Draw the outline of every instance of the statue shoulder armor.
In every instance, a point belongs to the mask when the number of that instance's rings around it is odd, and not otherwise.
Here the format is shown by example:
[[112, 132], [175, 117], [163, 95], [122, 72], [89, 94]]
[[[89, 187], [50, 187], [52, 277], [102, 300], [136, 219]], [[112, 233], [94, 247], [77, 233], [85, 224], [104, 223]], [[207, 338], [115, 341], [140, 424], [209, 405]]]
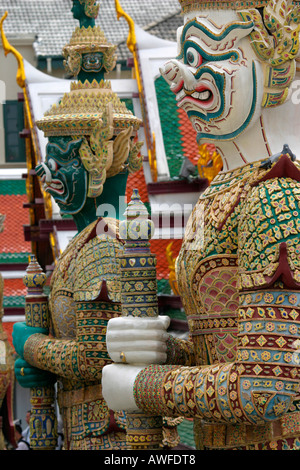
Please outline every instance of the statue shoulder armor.
[[91, 301], [97, 299], [100, 293], [104, 280], [106, 284], [107, 293], [110, 300], [116, 302], [120, 302], [120, 264], [119, 257], [122, 251], [123, 244], [118, 235], [118, 221], [111, 219], [101, 219], [95, 226], [88, 239], [82, 247], [79, 252], [76, 260], [74, 282], [74, 301]]
[[241, 287], [245, 289], [263, 287], [272, 285], [276, 280], [280, 280], [288, 287], [300, 289], [300, 264], [299, 259], [300, 245], [300, 171], [298, 163], [293, 163], [288, 156], [284, 155], [269, 170], [258, 176], [256, 181], [252, 181], [250, 189], [241, 202], [241, 207], [239, 223], [239, 261], [241, 280]]

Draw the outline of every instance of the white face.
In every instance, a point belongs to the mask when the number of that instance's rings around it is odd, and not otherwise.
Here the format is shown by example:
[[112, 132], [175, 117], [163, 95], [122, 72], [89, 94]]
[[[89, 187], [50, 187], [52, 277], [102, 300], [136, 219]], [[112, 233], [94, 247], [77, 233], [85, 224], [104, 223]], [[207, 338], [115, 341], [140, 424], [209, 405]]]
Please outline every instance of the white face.
[[240, 20], [235, 12], [226, 12], [226, 21], [220, 22], [220, 14], [211, 12], [186, 19], [185, 25], [179, 30], [178, 40], [179, 54], [177, 58], [166, 63], [161, 72], [176, 96], [177, 105], [186, 111], [196, 131], [199, 139], [222, 141], [233, 140], [258, 119], [261, 113], [261, 104], [263, 93], [263, 74], [261, 65], [251, 47], [248, 37], [253, 28], [252, 21], [247, 23]]

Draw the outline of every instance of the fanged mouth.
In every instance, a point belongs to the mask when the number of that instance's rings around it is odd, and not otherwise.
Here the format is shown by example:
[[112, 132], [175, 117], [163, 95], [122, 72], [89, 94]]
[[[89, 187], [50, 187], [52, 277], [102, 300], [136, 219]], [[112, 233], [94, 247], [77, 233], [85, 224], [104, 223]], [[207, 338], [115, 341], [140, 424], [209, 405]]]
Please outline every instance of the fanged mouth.
[[183, 89], [176, 95], [176, 101], [179, 103], [185, 99], [193, 99], [203, 103], [204, 104], [209, 104], [212, 102], [213, 98], [213, 94], [211, 90], [207, 88], [205, 89], [190, 91]]
[[42, 178], [43, 187], [44, 191], [51, 191], [60, 195], [62, 195], [64, 192], [64, 187], [63, 183], [59, 180], [57, 179], [53, 179], [50, 184], [45, 182], [46, 177], [45, 174]]

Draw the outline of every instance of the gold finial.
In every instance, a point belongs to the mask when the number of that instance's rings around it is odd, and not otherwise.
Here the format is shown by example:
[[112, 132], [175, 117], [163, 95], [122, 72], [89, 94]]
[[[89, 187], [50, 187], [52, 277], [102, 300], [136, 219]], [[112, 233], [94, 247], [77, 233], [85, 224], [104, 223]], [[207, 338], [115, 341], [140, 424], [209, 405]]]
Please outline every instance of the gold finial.
[[28, 267], [27, 267], [25, 276], [23, 277], [23, 281], [28, 290], [31, 294], [38, 293], [39, 295], [42, 291], [47, 279], [46, 275], [39, 264], [34, 255], [31, 255], [30, 258]]
[[199, 146], [199, 158], [197, 163], [198, 171], [200, 176], [207, 179], [210, 184], [216, 175], [222, 170], [223, 164], [222, 159], [218, 152], [213, 144], [203, 144]]
[[146, 207], [141, 200], [139, 193], [137, 189], [133, 189], [133, 194], [124, 214], [125, 220], [121, 221], [119, 227], [120, 236], [125, 240], [138, 241], [149, 241], [153, 237], [155, 228], [153, 221], [149, 219], [149, 215]]
[[118, 21], [120, 17], [124, 17], [128, 24], [129, 28], [129, 34], [127, 40], [127, 46], [129, 50], [133, 53], [135, 51], [136, 41], [135, 29], [134, 22], [130, 16], [126, 13], [125, 13], [120, 4], [119, 0], [115, 0], [115, 5]]
[[169, 270], [169, 284], [174, 294], [175, 295], [179, 296], [180, 294], [179, 293], [178, 284], [176, 276], [176, 257], [174, 257], [172, 249], [173, 243], [172, 241], [171, 243], [169, 243], [166, 249], [166, 256], [168, 264]]
[[12, 53], [16, 58], [18, 62], [18, 69], [16, 77], [17, 84], [22, 88], [26, 87], [25, 86], [25, 80], [26, 78], [24, 64], [22, 55], [11, 45], [7, 39], [3, 29], [3, 23], [6, 18], [8, 14], [7, 10], [2, 17], [0, 21], [0, 27], [2, 43], [5, 55], [6, 56], [10, 53]]

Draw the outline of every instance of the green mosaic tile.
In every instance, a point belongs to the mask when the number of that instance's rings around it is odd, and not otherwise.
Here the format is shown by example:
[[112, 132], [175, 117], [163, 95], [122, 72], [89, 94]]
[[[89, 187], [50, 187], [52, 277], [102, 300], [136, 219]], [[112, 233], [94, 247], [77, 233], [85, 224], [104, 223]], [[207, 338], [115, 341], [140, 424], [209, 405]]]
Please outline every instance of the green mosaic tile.
[[121, 102], [122, 102], [126, 105], [127, 109], [133, 113], [134, 114], [135, 114], [134, 110], [133, 103], [132, 99], [122, 99]]
[[23, 252], [25, 253], [0, 253], [0, 264], [5, 264], [28, 263], [28, 259], [31, 253]]
[[23, 296], [4, 296], [3, 299], [3, 308], [11, 307], [20, 308], [24, 308], [25, 306], [25, 297]]
[[179, 309], [169, 309], [165, 311], [164, 310], [164, 314], [168, 316], [172, 319], [176, 320], [180, 320], [187, 321], [187, 318], [185, 312]]
[[25, 180], [0, 180], [0, 195], [22, 195], [26, 194], [26, 184]]
[[184, 153], [182, 145], [177, 104], [174, 95], [166, 81], [161, 77], [155, 80], [155, 85], [158, 105], [165, 150], [171, 178], [175, 178], [178, 177], [184, 158]]
[[151, 215], [151, 204], [150, 203], [146, 201], [145, 203], [144, 201], [144, 204], [146, 207], [149, 215]]
[[160, 279], [162, 280], [157, 280], [157, 286], [158, 294], [171, 295], [171, 288], [168, 279]]

